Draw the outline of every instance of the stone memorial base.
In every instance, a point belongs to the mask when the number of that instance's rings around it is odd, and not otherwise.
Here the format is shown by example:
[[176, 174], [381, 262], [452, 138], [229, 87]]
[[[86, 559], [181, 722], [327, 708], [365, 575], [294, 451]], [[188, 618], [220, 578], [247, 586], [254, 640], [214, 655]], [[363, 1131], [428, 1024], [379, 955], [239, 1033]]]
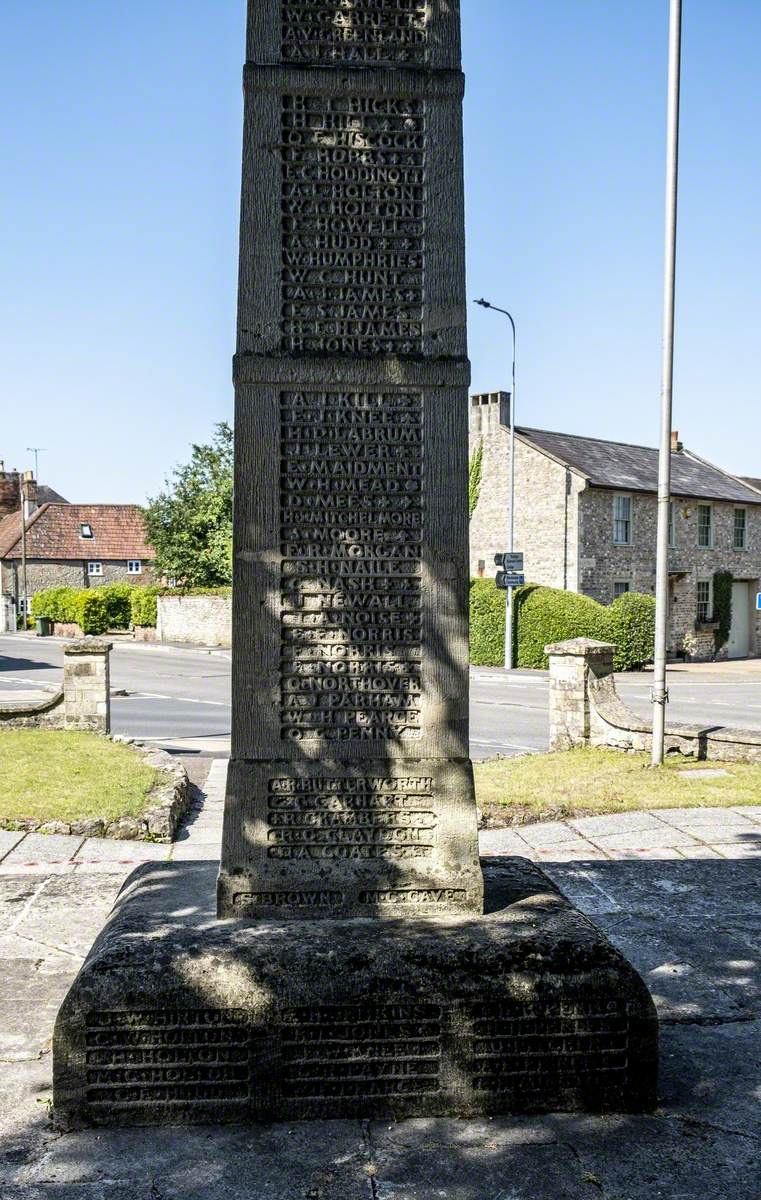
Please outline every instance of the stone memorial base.
[[147, 864], [133, 873], [61, 1008], [54, 1035], [54, 1098], [56, 1118], [73, 1127], [342, 1118], [392, 1118], [557, 1111], [642, 1111], [656, 1105], [657, 1021], [650, 995], [632, 966], [553, 886], [541, 870], [522, 859], [504, 859], [486, 867], [486, 915], [410, 920], [355, 919], [218, 921], [213, 910], [217, 863]]

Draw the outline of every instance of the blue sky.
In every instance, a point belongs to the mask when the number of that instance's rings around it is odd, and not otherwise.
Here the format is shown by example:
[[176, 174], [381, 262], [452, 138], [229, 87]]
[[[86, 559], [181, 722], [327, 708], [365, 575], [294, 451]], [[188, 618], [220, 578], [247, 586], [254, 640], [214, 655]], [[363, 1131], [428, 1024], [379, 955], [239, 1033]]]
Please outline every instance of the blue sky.
[[[40, 477], [77, 501], [142, 501], [218, 420], [231, 418], [230, 361], [234, 339], [244, 6], [242, 0], [3, 0], [0, 20], [0, 150], [4, 170], [0, 201], [0, 455], [10, 467], [32, 465], [26, 446], [42, 446]], [[655, 445], [658, 430], [667, 0], [463, 0], [469, 298], [483, 295], [513, 310], [519, 330], [519, 423]], [[761, 476], [761, 154], [761, 6], [757, 0], [685, 0], [681, 205], [674, 421], [687, 445], [733, 471]], [[500, 319], [471, 305], [469, 315], [474, 391], [508, 386], [508, 344]]]

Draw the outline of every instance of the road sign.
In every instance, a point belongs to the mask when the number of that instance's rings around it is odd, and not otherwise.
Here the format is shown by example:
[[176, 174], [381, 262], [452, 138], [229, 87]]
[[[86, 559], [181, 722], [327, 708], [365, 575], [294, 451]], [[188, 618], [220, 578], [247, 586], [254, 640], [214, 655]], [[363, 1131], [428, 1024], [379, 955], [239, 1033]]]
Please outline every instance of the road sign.
[[522, 572], [524, 567], [524, 557], [523, 552], [503, 552], [495, 555], [494, 564], [509, 572]]
[[761, 612], [761, 593], [757, 593], [756, 598], [756, 609]]
[[525, 575], [516, 572], [498, 571], [496, 578], [496, 588], [503, 590], [519, 587], [525, 585]]

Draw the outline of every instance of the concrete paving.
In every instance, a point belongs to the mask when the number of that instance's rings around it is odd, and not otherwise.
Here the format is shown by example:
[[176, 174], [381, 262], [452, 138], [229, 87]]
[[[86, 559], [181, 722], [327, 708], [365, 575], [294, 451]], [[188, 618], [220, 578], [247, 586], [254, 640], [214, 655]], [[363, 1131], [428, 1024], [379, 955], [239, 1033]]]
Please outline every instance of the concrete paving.
[[538, 861], [557, 883], [634, 962], [651, 988], [661, 1020], [660, 1108], [652, 1115], [633, 1117], [568, 1116], [360, 1123], [354, 1122], [65, 1133], [50, 1113], [51, 1034], [58, 1007], [130, 869], [150, 857], [215, 858], [218, 854], [226, 763], [216, 760], [175, 846], [10, 834], [0, 837], [0, 1193], [3, 1200], [437, 1200], [701, 1200], [705, 1197], [758, 1200], [761, 1190], [761, 892], [761, 808], [673, 810], [483, 831], [482, 853], [493, 858], [517, 853]]

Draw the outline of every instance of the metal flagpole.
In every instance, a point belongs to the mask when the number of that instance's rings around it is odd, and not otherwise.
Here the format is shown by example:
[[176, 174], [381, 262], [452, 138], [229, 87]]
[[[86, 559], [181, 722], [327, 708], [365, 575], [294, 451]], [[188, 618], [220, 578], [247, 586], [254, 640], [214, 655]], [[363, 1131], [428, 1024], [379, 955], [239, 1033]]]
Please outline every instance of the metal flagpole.
[[669, 65], [667, 127], [666, 196], [661, 412], [661, 430], [659, 460], [656, 584], [656, 618], [654, 676], [652, 698], [653, 706], [652, 766], [663, 764], [666, 705], [668, 701], [666, 682], [666, 659], [669, 599], [668, 538], [671, 482], [671, 448], [677, 216], [682, 5], [681, 0], [670, 0]]

